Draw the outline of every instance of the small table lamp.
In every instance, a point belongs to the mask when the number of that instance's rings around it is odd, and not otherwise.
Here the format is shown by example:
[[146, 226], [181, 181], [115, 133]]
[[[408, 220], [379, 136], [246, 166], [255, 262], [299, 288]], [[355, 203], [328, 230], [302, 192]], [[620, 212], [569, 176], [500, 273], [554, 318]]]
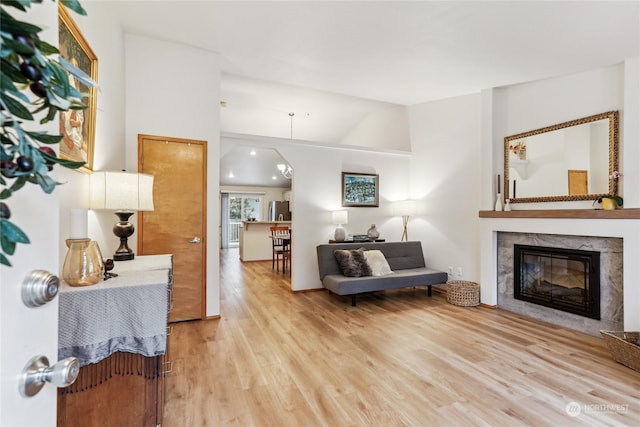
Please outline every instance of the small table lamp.
[[400, 241], [408, 241], [408, 235], [407, 226], [410, 215], [415, 215], [417, 210], [417, 204], [415, 200], [404, 200], [402, 201], [395, 202], [393, 206], [394, 216], [402, 216], [403, 222], [403, 233]]
[[153, 211], [153, 185], [154, 177], [148, 174], [111, 171], [95, 171], [90, 178], [90, 208], [100, 210], [114, 210], [120, 221], [114, 225], [113, 232], [120, 240], [120, 245], [113, 257], [114, 261], [134, 260], [134, 253], [128, 246], [127, 240], [135, 230], [134, 226], [127, 219], [137, 211]]
[[341, 226], [348, 223], [348, 211], [344, 210], [337, 211], [332, 211], [332, 223], [338, 226], [335, 231], [334, 236], [335, 241], [339, 242], [343, 242], [345, 239], [345, 229]]

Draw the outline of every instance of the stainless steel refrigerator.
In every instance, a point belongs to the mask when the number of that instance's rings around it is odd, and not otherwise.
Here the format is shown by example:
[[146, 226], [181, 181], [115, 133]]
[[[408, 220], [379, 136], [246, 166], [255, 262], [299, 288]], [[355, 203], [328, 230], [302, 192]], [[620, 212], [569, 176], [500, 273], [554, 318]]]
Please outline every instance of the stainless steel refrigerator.
[[277, 220], [290, 221], [291, 219], [291, 213], [289, 209], [289, 201], [269, 201], [268, 220], [271, 221], [279, 221]]

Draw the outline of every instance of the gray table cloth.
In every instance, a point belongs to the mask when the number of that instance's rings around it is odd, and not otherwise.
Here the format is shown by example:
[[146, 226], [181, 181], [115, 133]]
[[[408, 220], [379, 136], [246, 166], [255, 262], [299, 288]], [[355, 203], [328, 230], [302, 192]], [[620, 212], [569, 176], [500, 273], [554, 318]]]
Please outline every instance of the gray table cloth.
[[167, 326], [168, 292], [171, 281], [171, 268], [166, 268], [168, 257], [163, 259], [158, 258], [152, 264], [146, 259], [139, 263], [143, 270], [135, 270], [133, 263], [122, 269], [113, 268], [120, 276], [86, 287], [72, 287], [62, 281], [60, 289], [58, 352], [59, 359], [73, 356], [79, 359], [81, 366], [96, 363], [117, 351], [137, 353], [150, 357], [164, 354], [166, 350]]

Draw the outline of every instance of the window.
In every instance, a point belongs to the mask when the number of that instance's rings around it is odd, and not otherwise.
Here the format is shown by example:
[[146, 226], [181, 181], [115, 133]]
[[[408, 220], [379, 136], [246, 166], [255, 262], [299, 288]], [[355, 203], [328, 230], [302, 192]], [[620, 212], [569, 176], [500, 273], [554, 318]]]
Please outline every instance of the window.
[[262, 204], [262, 196], [253, 194], [231, 194], [229, 202], [229, 218], [230, 222], [240, 222], [248, 220], [254, 220], [261, 221]]
[[222, 248], [238, 246], [241, 226], [243, 221], [250, 220], [260, 221], [262, 213], [262, 202], [263, 196], [256, 194], [244, 194], [240, 193], [228, 194], [224, 193], [223, 196], [222, 210], [223, 214], [222, 227]]

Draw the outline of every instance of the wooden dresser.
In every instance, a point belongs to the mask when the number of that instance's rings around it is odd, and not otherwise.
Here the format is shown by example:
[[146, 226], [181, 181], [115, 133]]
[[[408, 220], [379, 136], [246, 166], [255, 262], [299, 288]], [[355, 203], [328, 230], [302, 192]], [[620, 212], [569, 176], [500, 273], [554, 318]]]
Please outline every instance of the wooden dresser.
[[172, 289], [172, 255], [150, 255], [137, 257], [133, 260], [117, 262], [113, 272], [119, 275], [90, 287], [71, 287], [62, 282], [60, 290], [59, 358], [74, 356], [80, 360], [81, 368], [77, 379], [71, 386], [59, 389], [58, 398], [57, 425], [61, 427], [120, 426], [156, 426], [161, 424], [163, 412], [165, 360], [167, 352], [167, 321]]

